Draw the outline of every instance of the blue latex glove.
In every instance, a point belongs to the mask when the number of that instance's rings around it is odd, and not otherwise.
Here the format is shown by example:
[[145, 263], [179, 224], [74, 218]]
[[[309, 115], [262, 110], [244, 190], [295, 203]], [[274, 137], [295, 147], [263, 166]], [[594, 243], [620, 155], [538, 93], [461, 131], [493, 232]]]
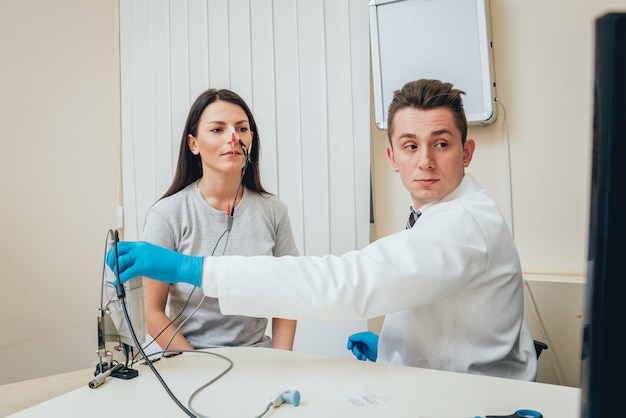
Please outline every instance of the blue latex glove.
[[373, 332], [367, 331], [365, 332], [355, 333], [348, 338], [347, 349], [352, 351], [352, 352], [358, 360], [364, 361], [368, 359], [375, 363], [377, 359], [379, 336]]
[[[185, 255], [172, 250], [161, 247], [145, 242], [118, 242], [117, 246], [118, 250], [119, 279], [123, 283], [134, 277], [145, 276], [162, 282], [171, 283], [184, 282], [200, 288], [202, 280], [202, 270], [204, 257]], [[115, 273], [115, 255], [114, 248], [111, 248], [107, 255], [107, 264]]]

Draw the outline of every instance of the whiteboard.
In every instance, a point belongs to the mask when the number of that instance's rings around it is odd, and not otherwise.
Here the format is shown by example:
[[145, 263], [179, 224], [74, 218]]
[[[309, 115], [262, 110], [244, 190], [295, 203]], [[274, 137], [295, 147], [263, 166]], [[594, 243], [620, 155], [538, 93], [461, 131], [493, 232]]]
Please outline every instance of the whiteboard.
[[490, 23], [489, 0], [369, 0], [370, 24], [370, 38], [376, 127], [383, 130], [387, 128], [386, 123], [387, 110], [395, 90], [399, 89], [407, 82], [423, 78], [436, 79], [450, 83], [466, 93], [463, 98], [467, 120], [470, 125], [488, 125], [496, 120], [495, 91], [495, 81]]

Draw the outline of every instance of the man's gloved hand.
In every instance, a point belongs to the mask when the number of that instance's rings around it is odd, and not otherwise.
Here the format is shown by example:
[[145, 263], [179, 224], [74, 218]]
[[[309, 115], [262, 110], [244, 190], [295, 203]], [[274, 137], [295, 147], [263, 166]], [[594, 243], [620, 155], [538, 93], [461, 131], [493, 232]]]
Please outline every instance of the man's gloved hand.
[[352, 352], [358, 360], [364, 361], [368, 359], [374, 362], [378, 359], [377, 358], [379, 335], [369, 331], [365, 332], [355, 333], [348, 338], [347, 349], [352, 351]]
[[[119, 271], [119, 279], [123, 283], [134, 277], [144, 276], [167, 283], [185, 282], [200, 288], [202, 280], [202, 272], [204, 257], [184, 255], [175, 251], [144, 242], [118, 242], [117, 247]], [[107, 264], [115, 273], [115, 249], [111, 248], [107, 255]]]

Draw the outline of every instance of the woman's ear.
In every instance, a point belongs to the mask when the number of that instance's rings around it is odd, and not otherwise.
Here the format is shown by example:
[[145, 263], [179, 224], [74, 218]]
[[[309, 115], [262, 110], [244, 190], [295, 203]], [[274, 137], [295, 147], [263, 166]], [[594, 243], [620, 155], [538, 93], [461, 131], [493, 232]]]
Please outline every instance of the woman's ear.
[[197, 155], [199, 154], [199, 149], [197, 140], [193, 135], [189, 134], [188, 133], [187, 141], [189, 148], [192, 153], [192, 154]]

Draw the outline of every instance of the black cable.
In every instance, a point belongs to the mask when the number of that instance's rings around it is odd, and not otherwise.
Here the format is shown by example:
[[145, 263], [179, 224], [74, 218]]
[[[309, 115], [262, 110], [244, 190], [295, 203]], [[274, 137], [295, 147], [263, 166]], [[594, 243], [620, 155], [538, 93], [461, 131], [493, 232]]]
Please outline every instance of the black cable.
[[118, 290], [118, 298], [120, 301], [124, 315], [128, 325], [133, 341], [142, 355], [146, 362], [165, 390], [172, 400], [189, 416], [193, 418], [198, 418], [194, 414], [185, 407], [172, 392], [145, 353], [140, 343], [139, 343], [126, 306], [125, 292], [119, 276], [119, 270], [117, 245], [119, 241], [118, 231], [115, 231], [115, 237], [113, 245], [114, 246], [115, 264], [116, 287]]
[[[243, 167], [242, 170], [239, 184], [236, 190], [236, 192], [234, 196], [233, 203], [231, 206], [231, 210], [229, 214], [228, 214], [231, 219], [234, 215], [235, 207], [236, 200], [239, 192], [243, 184], [243, 181], [246, 171], [249, 162], [248, 153], [245, 149], [241, 140], [239, 140], [240, 145], [244, 153], [245, 158], [245, 162]], [[231, 228], [232, 226], [232, 221], [231, 223]]]
[[[184, 312], [192, 296], [196, 289], [197, 288], [193, 287], [184, 305], [179, 312], [175, 318], [171, 319], [169, 323], [154, 337], [152, 339], [148, 344], [144, 346], [144, 350], [149, 347], [153, 343], [155, 343], [159, 336], [163, 334], [168, 328], [176, 322]], [[225, 229], [216, 242], [211, 254], [213, 256], [218, 246], [224, 235], [229, 234], [229, 230]], [[179, 328], [175, 328], [174, 335], [179, 332]], [[167, 351], [169, 344], [162, 350]], [[224, 246], [224, 253], [226, 249], [226, 245]]]
[[115, 269], [114, 273], [117, 279], [115, 285], [117, 293], [118, 298], [120, 301], [124, 301], [126, 295], [124, 286], [119, 277], [119, 268], [118, 261], [119, 259], [118, 252], [119, 233], [116, 229], [114, 232], [114, 245]]
[[[117, 230], [114, 233], [114, 240], [113, 244], [114, 248], [116, 285], [117, 294], [123, 309], [124, 316], [127, 322], [133, 341], [142, 357], [150, 368], [172, 400], [189, 416], [193, 418], [206, 418], [195, 411], [191, 413], [192, 408], [191, 404], [193, 400], [200, 392], [213, 383], [218, 380], [232, 369], [233, 365], [232, 361], [226, 357], [215, 353], [210, 353], [229, 361], [229, 367], [223, 371], [217, 376], [195, 390], [189, 398], [188, 402], [189, 410], [185, 407], [171, 391], [146, 354], [141, 344], [139, 343], [127, 309], [125, 289], [119, 278], [119, 269], [117, 245], [119, 241], [119, 234]], [[239, 184], [236, 191], [230, 213], [227, 214], [227, 228], [218, 239], [214, 247], [211, 255], [214, 254], [220, 242], [225, 234], [227, 238], [223, 253], [225, 253], [233, 221], [236, 200], [239, 192], [243, 184], [243, 180], [249, 161], [248, 154], [242, 145], [246, 160], [241, 175]], [[145, 347], [147, 347], [151, 344], [170, 326], [182, 315], [195, 289], [194, 287], [180, 313]], [[195, 352], [190, 350], [167, 350], [167, 346], [165, 350], [153, 354], [172, 352], [178, 353], [190, 351]], [[256, 418], [261, 417], [267, 413], [271, 407], [272, 403], [269, 403], [265, 410]], [[131, 365], [136, 356], [132, 356]], [[102, 294], [101, 296], [101, 305], [102, 303]], [[175, 332], [179, 331], [178, 327]]]
[[215, 353], [211, 353], [226, 360], [229, 364], [229, 366], [219, 374], [212, 379], [208, 382], [196, 389], [190, 396], [187, 403], [189, 409], [195, 413], [199, 416], [203, 418], [208, 418], [203, 415], [199, 414], [192, 406], [192, 402], [195, 397], [203, 390], [218, 380], [232, 369], [234, 363], [230, 359], [225, 356]]
[[[241, 177], [235, 196], [230, 213], [227, 216], [227, 227], [219, 237], [216, 242], [210, 255], [214, 256], [216, 249], [223, 238], [226, 234], [226, 241], [222, 255], [224, 255], [227, 247], [229, 237], [233, 222], [234, 210], [237, 195], [243, 183], [243, 178], [249, 161], [248, 154], [244, 148], [244, 153], [246, 158], [246, 162], [243, 167]], [[194, 287], [190, 293], [183, 307], [177, 316], [168, 323], [144, 348], [144, 349], [148, 347], [153, 343], [157, 341], [155, 340], [172, 325], [173, 325], [178, 318], [182, 315], [188, 304], [196, 288]], [[174, 334], [170, 339], [170, 343], [173, 336], [181, 330], [179, 325], [174, 332]], [[163, 349], [167, 350], [169, 346], [169, 342], [168, 345]], [[204, 296], [200, 303], [200, 304], [204, 301]], [[197, 311], [197, 309], [193, 312]]]
[[[200, 303], [196, 307], [190, 315], [186, 318], [181, 323], [175, 330], [173, 334], [170, 338], [167, 344], [163, 349], [168, 350], [170, 345], [173, 340], [174, 336], [178, 333], [185, 322], [191, 318], [200, 307], [204, 301], [207, 296], [202, 296]], [[230, 235], [230, 228], [227, 226], [227, 227], [217, 240], [211, 254], [213, 256], [222, 238], [226, 235], [226, 241], [224, 245], [224, 249], [222, 255], [224, 255], [228, 244], [228, 240]], [[178, 316], [172, 320], [170, 322], [155, 338], [152, 342], [160, 335], [180, 317], [186, 308], [189, 301], [193, 293], [197, 289], [194, 286], [184, 306]], [[231, 219], [230, 225], [232, 228], [232, 217]], [[227, 220], [227, 224], [228, 226], [228, 218]]]
[[[171, 319], [169, 323], [154, 337], [152, 339], [149, 343], [144, 346], [144, 350], [148, 348], [151, 345], [156, 342], [156, 339], [166, 331], [169, 326], [170, 326], [182, 315], [188, 304], [192, 296], [196, 289], [196, 287], [193, 287], [184, 305], [178, 314], [174, 319]], [[133, 361], [137, 357], [140, 353], [138, 353], [133, 357]]]
[[260, 418], [264, 416], [270, 409], [273, 405], [273, 402], [269, 402], [263, 412], [259, 415], [253, 418]]
[[[215, 253], [217, 247], [224, 236], [224, 235], [228, 235], [224, 246], [224, 250], [222, 255], [224, 255], [226, 250], [230, 231], [232, 227], [236, 199], [240, 189], [243, 184], [243, 179], [250, 161], [250, 155], [240, 138], [239, 140], [239, 144], [244, 153], [245, 161], [242, 171], [239, 184], [235, 194], [235, 197], [232, 204], [230, 213], [227, 213], [227, 227], [218, 239], [211, 253], [212, 257]], [[177, 316], [168, 323], [144, 348], [144, 350], [150, 346], [164, 332], [182, 315], [188, 304], [196, 288], [194, 287], [190, 293], [183, 307]], [[106, 264], [103, 262], [103, 280], [104, 278], [104, 271]], [[179, 327], [174, 331], [174, 335], [179, 332]], [[102, 308], [102, 293], [101, 295], [101, 310]], [[106, 251], [106, 241], [105, 243], [105, 253]], [[109, 230], [108, 234], [113, 232]], [[133, 360], [137, 356], [133, 356]], [[167, 350], [167, 346], [164, 348]]]
[[[214, 256], [216, 250], [222, 239], [226, 236], [226, 240], [222, 254], [224, 255], [228, 244], [230, 233], [232, 227], [234, 215], [235, 205], [239, 191], [243, 184], [243, 178], [249, 162], [247, 151], [242, 147], [245, 155], [246, 161], [242, 170], [240, 181], [233, 200], [230, 213], [227, 213], [227, 224], [226, 228], [217, 240], [210, 255], [210, 256]], [[196, 288], [194, 286], [184, 306], [178, 316], [172, 320], [170, 322], [156, 337], [154, 337], [150, 344], [156, 340], [163, 332], [177, 320], [184, 311], [192, 295]], [[175, 331], [167, 345], [164, 349], [167, 350], [173, 338], [180, 330], [181, 323]], [[204, 296], [197, 308], [193, 311], [192, 316], [204, 301]]]
[[[195, 397], [205, 389], [229, 372], [233, 367], [233, 362], [230, 358], [218, 353], [193, 350], [164, 350], [154, 353], [156, 355], [170, 353], [200, 353], [219, 357], [228, 362], [228, 367], [212, 379], [195, 390], [188, 398], [188, 408], [183, 405], [170, 389], [145, 352], [138, 340], [126, 305], [125, 295], [125, 289], [121, 292], [118, 292], [118, 298], [120, 301], [125, 319], [128, 325], [133, 341], [145, 362], [149, 367], [166, 392], [179, 408], [185, 412], [189, 417], [196, 418], [210, 418], [194, 410], [192, 403]], [[123, 286], [119, 277], [119, 270], [117, 246], [119, 239], [118, 231], [115, 231], [113, 244], [114, 248], [115, 262], [115, 274], [117, 287], [119, 290], [119, 285]], [[274, 403], [270, 402], [261, 414], [254, 418], [260, 418], [267, 414]]]

